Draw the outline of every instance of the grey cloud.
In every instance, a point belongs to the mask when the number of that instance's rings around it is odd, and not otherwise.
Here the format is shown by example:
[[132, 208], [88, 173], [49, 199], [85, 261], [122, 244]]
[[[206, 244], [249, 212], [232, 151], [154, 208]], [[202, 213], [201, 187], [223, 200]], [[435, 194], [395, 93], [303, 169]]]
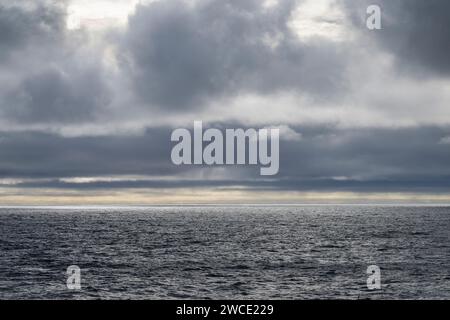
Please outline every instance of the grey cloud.
[[[223, 178], [207, 175], [208, 167], [174, 166], [170, 159], [170, 127], [149, 128], [143, 135], [123, 135], [68, 137], [38, 131], [0, 132], [0, 178], [23, 179], [28, 181], [1, 187], [96, 189], [108, 188], [245, 187], [257, 190], [318, 190], [450, 192], [450, 147], [442, 142], [450, 133], [450, 127], [376, 128], [344, 129], [333, 126], [289, 126], [301, 135], [301, 139], [282, 139], [280, 143], [280, 173], [272, 180], [262, 179], [257, 167], [223, 167]], [[271, 11], [265, 11], [259, 0], [227, 1], [200, 0], [194, 6], [175, 0], [139, 6], [119, 42], [121, 55], [120, 76], [125, 84], [131, 81], [130, 91], [134, 91], [145, 105], [174, 112], [181, 117], [184, 110], [204, 107], [213, 100], [250, 93], [260, 96], [286, 91], [310, 95], [314, 105], [320, 99], [330, 105], [338, 101], [341, 94], [349, 100], [358, 100], [357, 88], [345, 93], [348, 64], [352, 62], [351, 48], [359, 43], [337, 43], [319, 38], [309, 42], [300, 42], [286, 25], [296, 1], [283, 1]], [[3, 121], [24, 125], [43, 124], [79, 124], [92, 121], [99, 125], [109, 120], [104, 115], [113, 96], [108, 81], [113, 82], [103, 70], [100, 51], [90, 58], [72, 43], [70, 33], [64, 26], [64, 11], [45, 4], [34, 9], [15, 7], [0, 7], [0, 115]], [[387, 15], [382, 32], [370, 34], [377, 46], [371, 47], [378, 52], [380, 47], [397, 55], [399, 67], [426, 70], [434, 74], [448, 75], [450, 64], [446, 58], [449, 47], [447, 9], [443, 1], [380, 1]], [[106, 181], [75, 183], [59, 180], [64, 177], [121, 176], [125, 181]], [[118, 119], [129, 120], [126, 105], [115, 105]], [[130, 175], [154, 176], [155, 179], [137, 181], [127, 180]], [[219, 128], [243, 127], [242, 123], [216, 123]], [[367, 104], [374, 109], [378, 98], [370, 98]], [[267, 41], [278, 40], [277, 46], [271, 47]]]
[[368, 191], [401, 191], [408, 192], [449, 191], [448, 179], [450, 172], [447, 164], [450, 160], [450, 148], [440, 143], [441, 138], [445, 136], [450, 128], [436, 127], [421, 127], [419, 128], [387, 129], [378, 129], [374, 128], [337, 130], [332, 128], [325, 128], [319, 131], [315, 128], [304, 130], [302, 140], [296, 143], [285, 142], [280, 155], [280, 178], [286, 181], [290, 188], [316, 188], [329, 190]]
[[30, 75], [21, 81], [19, 86], [7, 93], [2, 110], [3, 116], [14, 119], [19, 122], [28, 123], [74, 123], [92, 119], [108, 104], [110, 99], [108, 91], [101, 77], [101, 70], [95, 68], [68, 73], [54, 68], [50, 68], [35, 75]]
[[[315, 99], [325, 99], [338, 94], [343, 87], [343, 76], [347, 61], [344, 48], [326, 40], [307, 43], [300, 42], [287, 25], [297, 1], [281, 1], [279, 5], [269, 10], [264, 9], [261, 1], [252, 0], [236, 1], [196, 1], [194, 6], [183, 1], [174, 0], [157, 2], [138, 7], [134, 16], [130, 17], [128, 30], [124, 38], [123, 53], [125, 62], [128, 58], [130, 74], [134, 81], [136, 91], [143, 103], [170, 111], [181, 111], [192, 108], [203, 107], [212, 99], [218, 99], [244, 93], [254, 93], [263, 94], [286, 90], [296, 90], [315, 95]], [[276, 45], [271, 46], [269, 41], [275, 41]]]
[[[363, 31], [366, 37], [370, 39], [375, 37], [378, 43], [386, 50], [393, 53], [397, 58], [397, 63], [406, 71], [422, 72], [427, 71], [445, 76], [450, 75], [450, 39], [449, 35], [450, 25], [450, 2], [445, 0], [399, 0], [395, 1], [387, 0], [365, 1], [342, 1], [359, 29]], [[382, 10], [382, 30], [370, 31], [365, 28], [366, 9], [369, 4], [379, 4]]]
[[170, 131], [166, 129], [150, 129], [145, 135], [137, 136], [128, 136], [84, 137], [65, 138], [54, 134], [31, 131], [25, 132], [4, 132], [0, 134], [0, 147], [2, 151], [0, 157], [0, 176], [7, 178], [43, 178], [114, 175], [136, 174], [163, 175], [171, 171], [170, 152]]
[[62, 31], [65, 27], [65, 14], [60, 5], [47, 6], [38, 2], [36, 7], [27, 9], [19, 6], [6, 6], [0, 3], [0, 60], [5, 59], [16, 50], [17, 50], [32, 43], [40, 45], [44, 42], [58, 41], [62, 36]]
[[[171, 163], [170, 156], [171, 147], [170, 138], [171, 128], [165, 127], [150, 129], [142, 136], [118, 136], [65, 138], [54, 135], [30, 133], [2, 133], [0, 141], [2, 152], [0, 159], [0, 173], [3, 178], [23, 178], [46, 179], [46, 181], [28, 181], [8, 187], [92, 189], [121, 188], [234, 187], [239, 186], [257, 190], [339, 191], [434, 192], [450, 192], [449, 176], [450, 148], [439, 141], [450, 134], [450, 128], [428, 127], [401, 129], [341, 129], [334, 127], [314, 127], [294, 128], [303, 135], [301, 140], [282, 140], [280, 146], [280, 173], [269, 180], [261, 177], [257, 166], [225, 166], [222, 178], [203, 174], [210, 166], [176, 166]], [[124, 181], [104, 181], [77, 183], [57, 180], [65, 177], [122, 176]], [[127, 180], [129, 175], [155, 176], [155, 179]]]
[[84, 52], [84, 46], [88, 45], [82, 34], [77, 34], [66, 29], [66, 23], [65, 2], [47, 2], [39, 1], [35, 4], [25, 1], [23, 5], [15, 4], [0, 7], [0, 71], [3, 75], [0, 90], [0, 116], [11, 123], [28, 124], [59, 124], [91, 122], [96, 120], [105, 110], [112, 98], [102, 63], [102, 52]]

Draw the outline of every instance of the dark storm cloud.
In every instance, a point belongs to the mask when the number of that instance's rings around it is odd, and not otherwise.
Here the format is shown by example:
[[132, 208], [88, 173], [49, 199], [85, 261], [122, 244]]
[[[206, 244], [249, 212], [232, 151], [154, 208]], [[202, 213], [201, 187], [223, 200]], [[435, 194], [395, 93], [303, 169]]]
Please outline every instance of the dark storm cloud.
[[[449, 34], [450, 26], [450, 2], [446, 0], [399, 0], [395, 1], [387, 0], [381, 0], [371, 1], [366, 0], [362, 1], [342, 1], [352, 16], [357, 26], [366, 33], [367, 37], [376, 37], [381, 47], [395, 54], [400, 65], [408, 70], [426, 70], [446, 76], [450, 75], [450, 38]], [[382, 30], [370, 31], [365, 28], [365, 8], [371, 4], [378, 4], [382, 11]]]
[[[302, 129], [303, 139], [299, 142], [284, 142], [280, 157], [280, 176], [289, 179], [297, 178], [300, 183], [303, 178], [323, 180], [333, 177], [345, 184], [344, 180], [357, 182], [361, 185], [375, 181], [385, 181], [395, 185], [395, 183], [413, 181], [423, 181], [427, 180], [431, 183], [441, 181], [440, 177], [450, 176], [450, 170], [447, 164], [450, 160], [450, 145], [442, 143], [442, 138], [449, 135], [449, 128], [422, 127], [420, 128], [390, 129], [354, 129], [338, 130], [331, 128], [325, 129], [321, 132], [318, 128]], [[338, 180], [333, 184], [340, 184]]]
[[65, 27], [65, 14], [61, 5], [55, 5], [51, 6], [37, 3], [37, 7], [27, 9], [19, 6], [6, 7], [0, 3], [0, 59], [5, 59], [15, 51], [33, 43], [42, 45], [42, 41], [47, 43], [59, 40], [62, 35], [62, 31]]
[[193, 4], [188, 4], [184, 1], [160, 1], [136, 8], [136, 14], [130, 17], [128, 29], [124, 39], [123, 54], [129, 63], [129, 70], [134, 82], [136, 91], [143, 102], [148, 105], [174, 111], [204, 106], [212, 99], [234, 96], [243, 93], [252, 93], [263, 94], [286, 90], [294, 90], [315, 95], [315, 99], [325, 99], [338, 94], [344, 85], [342, 79], [346, 65], [345, 45], [338, 47], [335, 43], [323, 39], [303, 44], [290, 29], [288, 25], [297, 1], [283, 1], [269, 10], [263, 7], [263, 1], [255, 0], [197, 1]]
[[226, 180], [211, 179], [207, 180], [192, 179], [174, 180], [155, 179], [111, 181], [77, 182], [76, 183], [54, 179], [46, 181], [32, 181], [20, 183], [16, 185], [7, 185], [7, 187], [64, 189], [89, 190], [114, 189], [160, 189], [197, 188], [214, 188], [230, 190], [241, 190], [245, 186], [248, 190], [259, 191], [312, 191], [321, 192], [325, 191], [332, 192], [409, 192], [432, 193], [448, 193], [450, 189], [450, 176], [437, 176], [432, 179], [412, 179], [408, 178], [393, 180], [375, 180], [361, 181], [355, 180], [341, 181], [330, 179], [311, 179], [305, 178], [300, 180], [292, 178], [274, 181], [260, 181], [252, 179]]
[[[450, 192], [450, 186], [450, 146], [445, 138], [450, 136], [450, 128], [425, 127], [413, 129], [342, 129], [318, 126], [295, 128], [302, 133], [302, 139], [297, 141], [280, 140], [280, 171], [278, 175], [270, 178], [259, 176], [257, 166], [226, 166], [223, 177], [206, 176], [201, 173], [207, 166], [174, 166], [170, 160], [170, 128], [149, 129], [143, 136], [109, 136], [93, 138], [64, 138], [54, 135], [30, 133], [5, 133], [1, 135], [0, 143], [2, 150], [0, 165], [0, 173], [3, 178], [37, 178], [46, 180], [33, 180], [14, 185], [4, 185], [12, 187], [88, 189], [131, 188], [225, 187], [230, 188], [242, 186], [257, 190], [335, 191], [396, 192]], [[58, 178], [85, 177], [91, 176], [124, 176], [123, 181], [100, 181], [75, 183]], [[126, 175], [155, 176], [155, 179], [127, 180]], [[187, 173], [194, 173], [191, 177], [180, 178]], [[181, 179], [163, 179], [177, 177]]]
[[0, 177], [33, 178], [43, 178], [91, 176], [134, 174], [159, 174], [164, 175], [173, 171], [170, 160], [170, 131], [166, 129], [150, 129], [146, 134], [138, 136], [118, 136], [80, 137], [66, 138], [55, 134], [35, 132], [5, 132], [0, 134], [0, 147], [2, 151], [0, 157]]
[[0, 71], [5, 79], [9, 75], [8, 81], [0, 85], [0, 116], [14, 123], [31, 124], [78, 123], [95, 120], [98, 114], [102, 112], [111, 100], [110, 94], [101, 62], [101, 55], [91, 56], [83, 52], [83, 44], [77, 36], [66, 29], [66, 16], [64, 2], [38, 2], [33, 5], [29, 2], [24, 3], [29, 5], [18, 6], [19, 4], [6, 7], [0, 5]]
[[87, 70], [82, 70], [69, 74], [57, 69], [51, 68], [38, 74], [29, 76], [22, 80], [19, 86], [7, 94], [4, 102], [3, 115], [14, 119], [19, 122], [28, 123], [68, 123], [79, 122], [94, 118], [101, 109], [109, 103], [109, 94], [103, 82], [97, 69]]

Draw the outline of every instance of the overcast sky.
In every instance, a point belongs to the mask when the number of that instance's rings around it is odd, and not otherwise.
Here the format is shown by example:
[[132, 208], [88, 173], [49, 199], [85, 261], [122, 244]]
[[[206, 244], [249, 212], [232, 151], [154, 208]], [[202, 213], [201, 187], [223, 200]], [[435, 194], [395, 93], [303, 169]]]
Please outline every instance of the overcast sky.
[[[450, 6], [447, 0], [266, 0], [175, 0], [143, 1], [127, 0], [18, 1], [0, 0], [0, 204], [63, 204], [249, 202], [284, 202], [427, 201], [450, 202]], [[194, 120], [202, 120], [207, 127], [246, 128], [280, 127], [280, 170], [277, 176], [260, 177], [258, 166], [217, 167], [175, 166], [170, 159], [172, 129], [180, 127], [192, 128]], [[382, 8], [382, 30], [366, 29], [366, 7], [376, 3]]]

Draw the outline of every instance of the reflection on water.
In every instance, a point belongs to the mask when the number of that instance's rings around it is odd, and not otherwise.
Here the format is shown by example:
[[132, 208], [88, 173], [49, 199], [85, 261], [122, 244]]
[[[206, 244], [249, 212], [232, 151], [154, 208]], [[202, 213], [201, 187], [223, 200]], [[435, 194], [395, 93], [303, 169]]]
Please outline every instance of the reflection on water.
[[[356, 299], [450, 298], [450, 207], [317, 206], [251, 207], [175, 207], [121, 208], [0, 208], [0, 299], [56, 299], [125, 298], [148, 299], [169, 298], [294, 299], [333, 298]], [[366, 268], [373, 263], [380, 266], [382, 274], [382, 290], [374, 293], [366, 288]], [[82, 291], [69, 291], [66, 286], [66, 267], [77, 264], [82, 270]]]

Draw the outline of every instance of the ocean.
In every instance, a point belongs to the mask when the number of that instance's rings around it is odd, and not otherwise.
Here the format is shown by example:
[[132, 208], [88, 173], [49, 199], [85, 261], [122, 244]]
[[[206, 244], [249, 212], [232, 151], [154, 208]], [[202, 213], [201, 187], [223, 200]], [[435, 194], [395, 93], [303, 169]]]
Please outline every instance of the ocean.
[[[450, 299], [450, 207], [440, 206], [306, 205], [302, 206], [188, 206], [120, 207], [0, 207], [0, 299]], [[81, 290], [68, 290], [66, 269], [73, 264], [81, 268]], [[381, 270], [379, 290], [369, 290], [367, 286], [367, 267], [376, 264]]]

